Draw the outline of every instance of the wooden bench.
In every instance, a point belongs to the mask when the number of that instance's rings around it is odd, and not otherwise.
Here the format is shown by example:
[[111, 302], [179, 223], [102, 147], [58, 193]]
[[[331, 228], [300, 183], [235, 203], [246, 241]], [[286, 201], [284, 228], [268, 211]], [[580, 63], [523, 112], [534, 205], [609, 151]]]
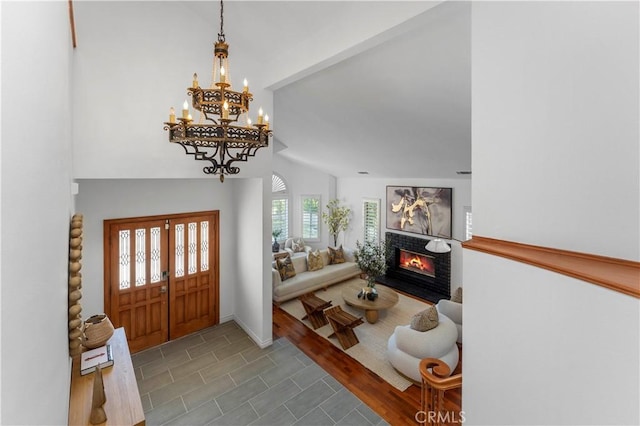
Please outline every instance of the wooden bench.
[[305, 310], [306, 314], [301, 320], [309, 319], [313, 328], [316, 329], [329, 323], [324, 313], [324, 309], [331, 307], [332, 301], [326, 301], [318, 297], [313, 293], [308, 293], [300, 296], [299, 299]]
[[325, 310], [324, 313], [332, 327], [334, 331], [329, 337], [337, 337], [339, 342], [345, 351], [347, 349], [360, 342], [352, 329], [363, 323], [362, 317], [356, 317], [342, 310], [341, 306], [336, 306]]

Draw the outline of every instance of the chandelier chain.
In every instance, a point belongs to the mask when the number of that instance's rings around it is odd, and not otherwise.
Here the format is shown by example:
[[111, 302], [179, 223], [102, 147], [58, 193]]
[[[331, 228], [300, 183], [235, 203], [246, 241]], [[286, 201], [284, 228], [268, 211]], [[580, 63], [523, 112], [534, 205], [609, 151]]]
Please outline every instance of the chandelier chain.
[[225, 40], [225, 36], [223, 28], [224, 21], [223, 14], [223, 0], [221, 0], [220, 3], [220, 31], [218, 34], [218, 41], [220, 42], [224, 42]]

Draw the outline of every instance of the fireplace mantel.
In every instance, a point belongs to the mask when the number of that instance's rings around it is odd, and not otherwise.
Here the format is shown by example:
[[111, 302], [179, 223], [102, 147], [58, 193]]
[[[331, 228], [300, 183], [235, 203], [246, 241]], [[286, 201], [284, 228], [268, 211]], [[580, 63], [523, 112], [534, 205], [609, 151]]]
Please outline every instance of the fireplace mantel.
[[[385, 232], [385, 239], [391, 247], [387, 263], [388, 269], [386, 275], [378, 278], [378, 281], [385, 285], [435, 303], [441, 299], [450, 297], [451, 259], [451, 253], [433, 253], [426, 250], [425, 245], [431, 240], [424, 238], [420, 238], [392, 232]], [[418, 273], [399, 267], [400, 249], [427, 256], [432, 259], [435, 267], [434, 276], [430, 276]]]

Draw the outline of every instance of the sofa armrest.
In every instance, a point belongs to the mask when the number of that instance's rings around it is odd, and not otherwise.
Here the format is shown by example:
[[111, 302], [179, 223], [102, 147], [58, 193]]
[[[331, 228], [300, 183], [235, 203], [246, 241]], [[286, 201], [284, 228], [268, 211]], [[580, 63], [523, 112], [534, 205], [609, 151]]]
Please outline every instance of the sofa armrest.
[[279, 273], [276, 269], [272, 268], [272, 288], [274, 289], [281, 285], [282, 283], [282, 281]]
[[438, 312], [447, 317], [457, 324], [462, 324], [462, 304], [445, 299], [441, 299], [436, 305]]

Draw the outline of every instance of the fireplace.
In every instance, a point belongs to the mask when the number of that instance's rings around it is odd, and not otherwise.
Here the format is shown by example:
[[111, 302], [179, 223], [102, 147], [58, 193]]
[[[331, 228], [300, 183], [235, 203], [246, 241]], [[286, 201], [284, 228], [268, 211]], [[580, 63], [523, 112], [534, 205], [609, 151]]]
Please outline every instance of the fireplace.
[[450, 297], [451, 253], [432, 253], [426, 250], [425, 246], [429, 241], [429, 239], [414, 237], [402, 234], [387, 232], [384, 237], [390, 244], [389, 256], [387, 260], [388, 269], [386, 275], [377, 279], [383, 284], [388, 286], [435, 303], [441, 299]]
[[397, 258], [398, 262], [398, 267], [406, 270], [432, 277], [435, 277], [435, 268], [434, 257], [417, 253], [400, 248]]

